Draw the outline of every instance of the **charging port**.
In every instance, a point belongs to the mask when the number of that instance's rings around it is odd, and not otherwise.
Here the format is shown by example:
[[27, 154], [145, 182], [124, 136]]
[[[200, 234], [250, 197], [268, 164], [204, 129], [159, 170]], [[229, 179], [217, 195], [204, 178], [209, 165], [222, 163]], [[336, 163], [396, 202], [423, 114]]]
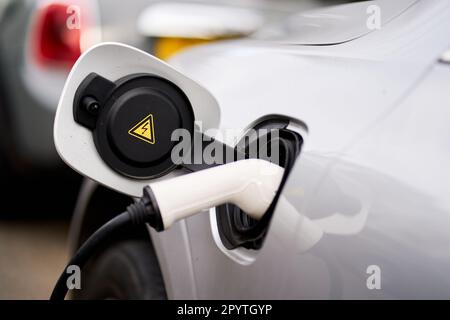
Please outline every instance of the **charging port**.
[[[216, 214], [219, 234], [223, 244], [228, 249], [234, 249], [240, 247], [257, 250], [261, 248], [275, 207], [289, 172], [300, 152], [303, 140], [300, 134], [287, 128], [291, 120], [287, 118], [271, 117], [263, 120], [253, 126], [253, 130], [249, 130], [252, 134], [244, 136], [236, 147], [241, 154], [245, 154], [245, 158], [258, 158], [267, 160], [272, 162], [276, 162], [285, 169], [283, 180], [277, 193], [271, 205], [260, 221], [253, 219], [235, 205], [227, 204], [220, 206], [216, 208]], [[251, 152], [256, 149], [258, 152]]]

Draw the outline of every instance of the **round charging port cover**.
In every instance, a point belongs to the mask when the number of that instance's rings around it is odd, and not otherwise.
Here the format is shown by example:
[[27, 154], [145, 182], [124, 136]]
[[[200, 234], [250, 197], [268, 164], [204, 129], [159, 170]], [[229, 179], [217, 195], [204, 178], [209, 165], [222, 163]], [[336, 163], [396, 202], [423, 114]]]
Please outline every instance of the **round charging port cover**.
[[115, 87], [101, 106], [93, 132], [95, 145], [102, 159], [114, 170], [128, 177], [142, 179], [152, 179], [163, 175], [176, 168], [176, 164], [172, 161], [171, 152], [176, 142], [171, 139], [173, 132], [178, 129], [187, 130], [192, 137], [194, 126], [194, 114], [189, 100], [180, 88], [173, 83], [163, 78], [149, 74], [133, 74], [115, 81]]

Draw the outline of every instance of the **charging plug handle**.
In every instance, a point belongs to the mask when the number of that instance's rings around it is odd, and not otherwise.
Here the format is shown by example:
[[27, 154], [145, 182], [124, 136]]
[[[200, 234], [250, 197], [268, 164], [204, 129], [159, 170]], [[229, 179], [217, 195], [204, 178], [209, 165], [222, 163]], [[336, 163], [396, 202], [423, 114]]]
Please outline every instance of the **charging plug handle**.
[[127, 210], [135, 224], [147, 223], [157, 231], [166, 230], [176, 222], [206, 209], [227, 203], [235, 204], [254, 219], [259, 220], [269, 208], [281, 183], [284, 169], [277, 165], [261, 159], [247, 159], [173, 178], [153, 183], [145, 187], [140, 201], [129, 206]]
[[[113, 218], [90, 236], [80, 248], [68, 264], [83, 267], [91, 256], [95, 254], [109, 239], [126, 228], [140, 226], [147, 223], [159, 232], [165, 230], [178, 221], [200, 212], [205, 209], [217, 206], [226, 203], [232, 203], [243, 209], [248, 214], [255, 219], [260, 219], [272, 204], [283, 177], [283, 168], [264, 160], [256, 159], [248, 159], [239, 161], [151, 184], [144, 188], [143, 195], [141, 199], [127, 207], [127, 211]], [[51, 295], [51, 300], [63, 300], [68, 290], [67, 281], [70, 274], [66, 272], [67, 267], [59, 278]]]
[[236, 205], [254, 219], [259, 220], [267, 210], [271, 204], [280, 185], [283, 175], [284, 169], [277, 165], [261, 159], [247, 159], [208, 169], [151, 184], [145, 189], [146, 197], [150, 197], [153, 201], [153, 209], [158, 218], [153, 217], [155, 225], [149, 224], [158, 230], [162, 225], [163, 229], [167, 229], [177, 221], [186, 218], [203, 210], [223, 204], [228, 203]]

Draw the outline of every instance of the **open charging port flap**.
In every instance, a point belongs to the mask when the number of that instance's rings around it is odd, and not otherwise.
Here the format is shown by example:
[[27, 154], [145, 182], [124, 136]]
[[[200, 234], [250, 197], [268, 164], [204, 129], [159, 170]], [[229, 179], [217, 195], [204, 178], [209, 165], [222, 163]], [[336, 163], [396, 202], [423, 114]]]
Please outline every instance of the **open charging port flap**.
[[[222, 205], [216, 208], [216, 218], [220, 237], [224, 246], [229, 250], [241, 247], [257, 250], [261, 248], [278, 200], [290, 171], [294, 164], [296, 159], [300, 153], [303, 142], [301, 135], [297, 132], [287, 129], [291, 119], [285, 118], [270, 118], [262, 121], [253, 126], [252, 135], [245, 135], [235, 148], [238, 148], [237, 152], [245, 154], [246, 158], [261, 158], [272, 162], [277, 161], [285, 170], [281, 184], [273, 201], [266, 213], [259, 221], [251, 218], [246, 213], [236, 206], [232, 204], [228, 204]], [[256, 154], [249, 150], [257, 150]]]

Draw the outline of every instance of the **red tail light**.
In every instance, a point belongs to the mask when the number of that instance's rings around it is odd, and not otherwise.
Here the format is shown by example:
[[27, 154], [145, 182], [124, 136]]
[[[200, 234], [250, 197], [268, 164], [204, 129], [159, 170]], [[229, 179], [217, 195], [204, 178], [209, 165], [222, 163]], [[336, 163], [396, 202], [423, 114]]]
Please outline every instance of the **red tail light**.
[[80, 45], [81, 29], [76, 27], [69, 27], [67, 22], [70, 17], [69, 5], [63, 4], [49, 4], [40, 9], [37, 14], [33, 31], [33, 52], [37, 62], [45, 66], [58, 66], [71, 67], [75, 62], [81, 53]]

